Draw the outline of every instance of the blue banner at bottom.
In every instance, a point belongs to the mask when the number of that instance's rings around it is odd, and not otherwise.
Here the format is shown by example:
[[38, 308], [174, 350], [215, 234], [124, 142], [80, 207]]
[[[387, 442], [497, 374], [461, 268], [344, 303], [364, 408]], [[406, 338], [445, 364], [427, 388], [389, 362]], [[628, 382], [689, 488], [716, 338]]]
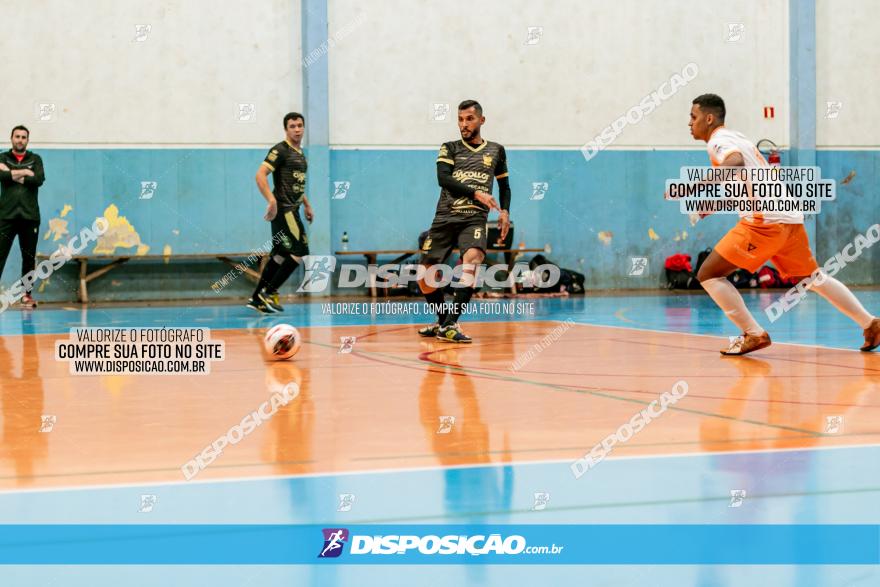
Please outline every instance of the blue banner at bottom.
[[297, 564], [609, 564], [682, 565], [707, 564], [812, 564], [828, 565], [847, 564], [874, 565], [880, 563], [880, 525], [351, 525], [342, 527], [278, 525], [4, 525], [0, 527], [0, 564], [131, 564], [286, 565]]

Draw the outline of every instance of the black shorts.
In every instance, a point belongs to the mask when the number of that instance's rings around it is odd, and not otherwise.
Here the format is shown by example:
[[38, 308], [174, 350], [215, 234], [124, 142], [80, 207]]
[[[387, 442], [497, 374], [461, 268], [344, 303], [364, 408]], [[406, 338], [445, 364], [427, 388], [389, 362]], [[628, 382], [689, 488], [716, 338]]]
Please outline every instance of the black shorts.
[[459, 248], [462, 254], [470, 248], [476, 248], [482, 250], [485, 254], [487, 247], [487, 220], [481, 216], [461, 219], [435, 218], [430, 228], [429, 233], [423, 244], [421, 262], [427, 265], [442, 263], [446, 260], [453, 248]]
[[309, 254], [308, 238], [298, 210], [289, 210], [285, 211], [279, 210], [275, 217], [271, 222], [273, 244], [272, 254], [286, 254], [301, 257]]

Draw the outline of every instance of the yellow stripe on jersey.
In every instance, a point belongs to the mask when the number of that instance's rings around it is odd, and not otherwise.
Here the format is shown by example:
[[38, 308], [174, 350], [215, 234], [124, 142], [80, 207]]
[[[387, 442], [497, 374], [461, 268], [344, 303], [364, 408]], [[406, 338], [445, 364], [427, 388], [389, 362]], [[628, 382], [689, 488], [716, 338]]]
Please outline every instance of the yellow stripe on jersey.
[[275, 169], [272, 165], [265, 161], [263, 161], [262, 164], [263, 165], [270, 169], [273, 173], [275, 170]]
[[472, 146], [462, 139], [461, 143], [472, 152], [478, 152], [485, 148], [489, 141], [484, 139], [482, 143], [477, 147]]
[[454, 160], [449, 159], [445, 158], [439, 158], [438, 157], [437, 162], [442, 162], [447, 163], [451, 165], [454, 165]]
[[509, 176], [509, 172], [508, 174], [507, 172], [500, 175], [495, 176], [497, 180], [498, 179], [504, 178]]

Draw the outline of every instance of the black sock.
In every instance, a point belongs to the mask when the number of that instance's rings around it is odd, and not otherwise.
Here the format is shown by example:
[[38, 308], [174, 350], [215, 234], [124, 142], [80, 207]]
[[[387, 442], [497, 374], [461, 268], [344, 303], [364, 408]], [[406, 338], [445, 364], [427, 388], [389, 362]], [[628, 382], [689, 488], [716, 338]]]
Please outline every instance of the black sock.
[[269, 259], [264, 268], [252, 297], [254, 297], [269, 284], [273, 277], [275, 276], [281, 265], [275, 261], [275, 255], [270, 255]]
[[[437, 308], [442, 308], [445, 303], [445, 297], [444, 292], [440, 289], [436, 289], [430, 293], [424, 294], [424, 296], [427, 302]], [[445, 313], [441, 311], [438, 311], [438, 324], [443, 325], [445, 318]]]
[[278, 292], [280, 288], [284, 283], [293, 273], [300, 264], [289, 255], [275, 273], [275, 274], [269, 282], [267, 289], [271, 292]]
[[474, 289], [470, 287], [455, 288], [453, 299], [453, 311], [447, 314], [443, 323], [442, 326], [449, 326], [457, 322], [460, 316], [469, 302], [474, 292]]

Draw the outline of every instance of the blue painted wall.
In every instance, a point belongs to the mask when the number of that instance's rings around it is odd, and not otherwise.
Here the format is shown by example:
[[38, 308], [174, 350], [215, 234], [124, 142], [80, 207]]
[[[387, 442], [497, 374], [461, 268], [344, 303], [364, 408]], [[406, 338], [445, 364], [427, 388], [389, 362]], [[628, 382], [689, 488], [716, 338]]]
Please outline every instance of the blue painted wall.
[[[61, 149], [38, 151], [44, 161], [47, 179], [39, 194], [42, 219], [39, 252], [48, 253], [92, 222], [112, 204], [130, 221], [143, 243], [150, 245], [149, 254], [161, 254], [166, 244], [176, 253], [221, 252], [245, 252], [258, 247], [271, 237], [271, 232], [261, 217], [265, 206], [253, 178], [266, 151], [253, 149], [191, 150], [163, 149]], [[157, 298], [201, 296], [214, 293], [209, 286], [229, 269], [218, 262], [186, 264], [150, 264], [138, 262], [116, 269], [89, 285], [94, 299]], [[73, 300], [78, 277], [74, 262], [51, 277], [40, 298], [52, 300]], [[48, 238], [49, 220], [60, 215], [66, 204], [73, 208], [65, 217], [69, 234], [58, 241]], [[3, 272], [2, 283], [7, 287], [20, 276], [20, 258], [16, 244]], [[155, 181], [159, 186], [151, 199], [141, 199], [141, 181]], [[115, 249], [117, 253], [135, 253], [136, 247]]]
[[[531, 247], [552, 246], [550, 258], [562, 266], [585, 273], [590, 288], [654, 288], [664, 284], [663, 263], [667, 256], [680, 252], [691, 254], [695, 262], [698, 252], [713, 245], [737, 221], [733, 215], [711, 217], [691, 226], [689, 219], [679, 213], [677, 205], [662, 199], [665, 179], [677, 176], [682, 165], [708, 165], [705, 151], [604, 151], [587, 163], [578, 151], [510, 150], [509, 155], [513, 196], [510, 216], [515, 224], [515, 242]], [[352, 182], [347, 198], [332, 201], [333, 243], [336, 251], [342, 231], [349, 232], [351, 250], [414, 247], [419, 233], [430, 225], [438, 195], [433, 151], [350, 151], [333, 151], [332, 166], [334, 180]], [[856, 235], [880, 220], [880, 201], [877, 197], [880, 174], [880, 151], [819, 151], [818, 160], [824, 175], [840, 181], [856, 170], [856, 176], [850, 183], [838, 186], [838, 201], [825, 206], [818, 220], [816, 252], [821, 262], [835, 253]], [[880, 284], [880, 246], [841, 273], [852, 284]], [[649, 271], [642, 277], [629, 276], [631, 257], [649, 257]], [[542, 200], [530, 200], [533, 182], [549, 182], [549, 190]], [[604, 244], [598, 234], [611, 233], [610, 243]], [[648, 236], [651, 228], [658, 238]]]
[[[880, 222], [880, 151], [816, 151], [816, 163], [822, 170], [823, 176], [837, 179], [837, 200], [823, 207], [822, 213], [818, 215], [816, 225], [816, 244], [814, 248], [818, 262], [823, 263], [829, 258], [841, 251], [844, 246], [852, 242], [857, 233], [864, 234], [868, 227]], [[842, 270], [838, 277], [848, 283], [880, 285], [880, 243], [865, 251], [859, 259]], [[851, 179], [845, 184], [840, 183], [852, 174]]]
[[[678, 175], [680, 166], [706, 164], [704, 151], [604, 151], [587, 163], [578, 151], [510, 150], [509, 155], [513, 196], [511, 216], [516, 226], [515, 240], [533, 248], [551, 244], [550, 259], [585, 274], [590, 288], [655, 288], [663, 284], [662, 262], [677, 251], [695, 255], [715, 242], [736, 220], [733, 216], [715, 216], [692, 226], [673, 203], [662, 200], [664, 179]], [[112, 202], [131, 223], [156, 255], [168, 244], [174, 253], [251, 251], [262, 245], [271, 235], [263, 216], [264, 204], [252, 179], [265, 151], [250, 149], [188, 150], [50, 150], [42, 151], [48, 178], [40, 193], [43, 221], [41, 238], [66, 203], [74, 208], [65, 218], [71, 234], [88, 225]], [[342, 231], [349, 232], [349, 250], [415, 248], [418, 234], [430, 225], [438, 195], [434, 150], [331, 150], [330, 180], [352, 182], [347, 197], [330, 201], [330, 250], [339, 250]], [[877, 197], [880, 162], [879, 151], [820, 151], [816, 154], [824, 175], [839, 180], [856, 171], [850, 183], [838, 186], [838, 201], [826, 206], [818, 220], [816, 252], [820, 262], [837, 252], [857, 234], [880, 220], [880, 201]], [[93, 299], [217, 297], [210, 285], [229, 269], [224, 265], [213, 261], [194, 263], [130, 263], [89, 284]], [[880, 284], [880, 250], [871, 250], [841, 274], [848, 283]], [[71, 300], [77, 277], [72, 263], [59, 272], [39, 296], [44, 299]], [[18, 277], [19, 259], [16, 246], [1, 279], [6, 287]], [[643, 277], [629, 277], [630, 257], [648, 256], [649, 270]], [[245, 295], [252, 285], [241, 277], [223, 292], [224, 297]], [[158, 181], [157, 193], [150, 199], [140, 199], [141, 181]], [[542, 200], [530, 200], [533, 182], [549, 182], [549, 190]], [[50, 240], [40, 240], [40, 251], [49, 253], [56, 245]], [[599, 232], [611, 233], [608, 245], [599, 240]], [[655, 241], [649, 235], [649, 228], [658, 235]], [[289, 287], [299, 282], [300, 271]]]
[[[587, 163], [579, 151], [513, 150], [508, 152], [512, 194], [511, 218], [515, 226], [515, 244], [524, 243], [528, 248], [551, 246], [550, 258], [562, 266], [583, 272], [592, 288], [651, 288], [660, 284], [660, 270], [664, 257], [679, 251], [695, 254], [723, 233], [722, 223], [706, 222], [693, 227], [673, 203], [662, 200], [665, 178], [678, 175], [680, 166], [705, 164], [705, 153], [696, 151], [605, 151]], [[438, 197], [434, 151], [333, 151], [332, 167], [334, 179], [352, 182], [347, 198], [332, 201], [334, 241], [337, 245], [343, 230], [349, 233], [351, 250], [414, 247], [419, 233], [430, 225]], [[628, 276], [632, 256], [649, 256], [649, 273], [638, 278]], [[547, 182], [550, 188], [542, 200], [532, 200], [533, 182]], [[601, 232], [612, 233], [610, 243], [604, 244], [599, 237]], [[672, 237], [687, 231], [686, 240], [675, 242]], [[659, 235], [658, 241], [649, 238], [649, 228]]]

